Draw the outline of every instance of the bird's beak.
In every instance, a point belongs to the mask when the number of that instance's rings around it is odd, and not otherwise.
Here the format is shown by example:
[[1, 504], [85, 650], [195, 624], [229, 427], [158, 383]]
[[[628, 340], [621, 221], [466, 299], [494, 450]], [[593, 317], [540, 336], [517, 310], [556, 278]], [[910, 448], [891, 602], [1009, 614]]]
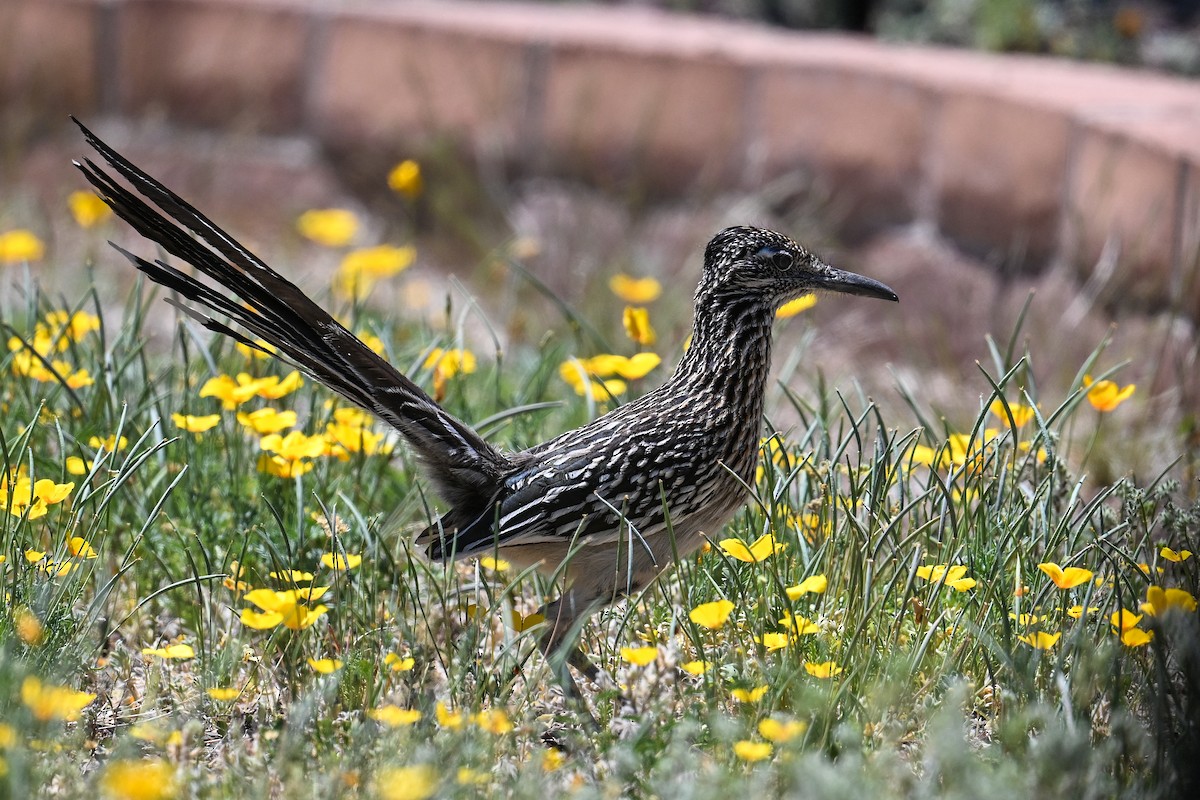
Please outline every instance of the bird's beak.
[[858, 295], [893, 301], [898, 301], [898, 296], [891, 288], [879, 281], [854, 273], [829, 267], [817, 274], [813, 285], [814, 289], [825, 290], [854, 295]]

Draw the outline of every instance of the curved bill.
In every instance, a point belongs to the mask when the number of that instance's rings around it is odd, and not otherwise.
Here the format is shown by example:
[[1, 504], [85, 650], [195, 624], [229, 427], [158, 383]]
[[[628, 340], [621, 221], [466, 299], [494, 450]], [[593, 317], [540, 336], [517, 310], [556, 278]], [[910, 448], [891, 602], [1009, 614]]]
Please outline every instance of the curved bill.
[[814, 282], [814, 288], [893, 301], [898, 301], [898, 296], [891, 288], [879, 281], [854, 273], [830, 267], [825, 271], [817, 276]]

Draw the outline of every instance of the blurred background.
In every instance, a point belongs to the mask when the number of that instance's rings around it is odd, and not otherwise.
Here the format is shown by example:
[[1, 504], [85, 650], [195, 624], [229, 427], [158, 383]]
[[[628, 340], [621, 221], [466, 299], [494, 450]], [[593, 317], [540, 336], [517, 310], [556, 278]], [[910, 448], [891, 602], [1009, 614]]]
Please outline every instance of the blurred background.
[[[972, 428], [991, 390], [977, 363], [992, 373], [1028, 352], [1024, 385], [1051, 408], [1078, 387], [1085, 369], [1139, 387], [1120, 424], [1097, 438], [1091, 477], [1099, 483], [1130, 470], [1188, 469], [1197, 456], [1200, 199], [1200, 85], [1200, 36], [1196, 0], [1134, 3], [1096, 0], [887, 0], [880, 2], [709, 0], [585, 4], [271, 0], [6, 0], [0, 8], [0, 231], [30, 231], [45, 251], [0, 265], [0, 306], [13, 307], [33, 284], [72, 305], [94, 281], [104, 302], [119, 310], [137, 278], [104, 240], [146, 249], [111, 219], [84, 226], [69, 210], [68, 197], [84, 185], [69, 161], [88, 154], [66, 115], [74, 114], [312, 293], [322, 297], [351, 246], [415, 246], [415, 264], [373, 288], [368, 303], [465, 338], [477, 348], [536, 353], [548, 338], [570, 336], [571, 310], [619, 348], [622, 300], [607, 289], [614, 274], [656, 278], [666, 289], [649, 309], [665, 361], [676, 359], [690, 327], [690, 304], [705, 240], [726, 224], [758, 224], [782, 229], [838, 266], [878, 277], [899, 291], [897, 308], [832, 296], [780, 324], [774, 413], [781, 428], [789, 423], [785, 389], [810, 402], [879, 403], [900, 428], [917, 426], [910, 405], [952, 431]], [[306, 210], [351, 210], [361, 224], [349, 243], [322, 247], [296, 227]], [[405, 160], [419, 165], [420, 187], [398, 190], [387, 178]], [[153, 306], [164, 342], [176, 324], [173, 309]], [[579, 340], [578, 356], [592, 355], [598, 343]]]

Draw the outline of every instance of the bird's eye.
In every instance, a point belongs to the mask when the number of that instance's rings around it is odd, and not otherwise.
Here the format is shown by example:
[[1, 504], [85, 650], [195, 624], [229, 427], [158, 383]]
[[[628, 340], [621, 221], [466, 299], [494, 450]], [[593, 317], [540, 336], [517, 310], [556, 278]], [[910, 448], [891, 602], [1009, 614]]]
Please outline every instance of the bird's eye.
[[771, 246], [767, 246], [759, 249], [755, 255], [762, 260], [769, 260], [775, 268], [784, 271], [790, 270], [794, 263], [794, 257], [788, 250]]

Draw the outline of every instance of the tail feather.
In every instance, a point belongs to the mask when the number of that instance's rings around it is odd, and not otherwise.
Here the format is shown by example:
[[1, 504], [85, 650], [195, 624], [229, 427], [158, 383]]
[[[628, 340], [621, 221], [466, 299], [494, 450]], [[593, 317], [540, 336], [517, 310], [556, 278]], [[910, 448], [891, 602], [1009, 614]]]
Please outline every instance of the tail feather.
[[[75, 164], [114, 212], [140, 233], [238, 297], [240, 301], [159, 260], [152, 262], [113, 245], [152, 280], [210, 311], [229, 317], [250, 333], [278, 349], [283, 358], [349, 400], [379, 415], [403, 434], [424, 463], [443, 497], [452, 505], [488, 501], [510, 461], [469, 426], [446, 412], [424, 391], [366, 345], [307, 296], [187, 202], [120, 155], [75, 119], [88, 142], [138, 193], [130, 192], [88, 158]], [[173, 303], [209, 329], [254, 347], [259, 347], [251, 338], [191, 307]]]

